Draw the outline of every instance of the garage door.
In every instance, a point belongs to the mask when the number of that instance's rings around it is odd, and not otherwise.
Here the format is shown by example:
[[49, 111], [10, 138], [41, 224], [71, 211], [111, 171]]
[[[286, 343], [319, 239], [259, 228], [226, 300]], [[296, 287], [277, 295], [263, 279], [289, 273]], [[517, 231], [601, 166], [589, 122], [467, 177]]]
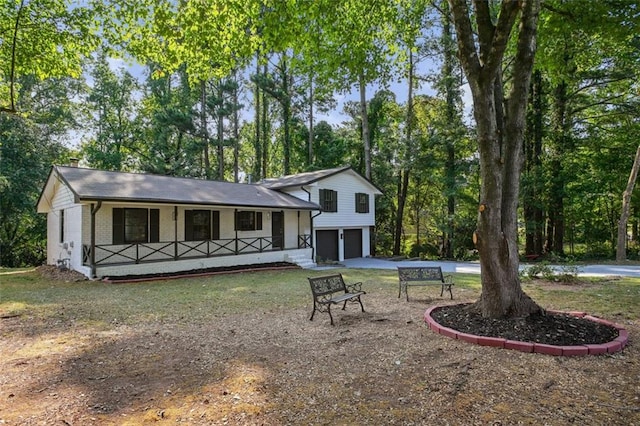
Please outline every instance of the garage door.
[[362, 229], [351, 229], [349, 230], [344, 230], [344, 257], [345, 259], [362, 257]]
[[317, 238], [316, 245], [316, 258], [324, 260], [338, 260], [338, 230], [316, 230], [316, 237]]

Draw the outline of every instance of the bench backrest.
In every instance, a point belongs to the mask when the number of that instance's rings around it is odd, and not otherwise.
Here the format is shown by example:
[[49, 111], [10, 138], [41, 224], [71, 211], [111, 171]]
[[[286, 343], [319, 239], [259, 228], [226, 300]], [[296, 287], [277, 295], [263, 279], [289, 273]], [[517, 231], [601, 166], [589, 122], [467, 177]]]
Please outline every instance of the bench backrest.
[[398, 267], [399, 281], [439, 281], [444, 282], [444, 280], [441, 267]]
[[321, 296], [327, 294], [338, 292], [346, 292], [346, 288], [341, 273], [336, 275], [325, 276], [319, 277], [313, 277], [315, 278], [308, 277], [312, 292], [314, 296]]

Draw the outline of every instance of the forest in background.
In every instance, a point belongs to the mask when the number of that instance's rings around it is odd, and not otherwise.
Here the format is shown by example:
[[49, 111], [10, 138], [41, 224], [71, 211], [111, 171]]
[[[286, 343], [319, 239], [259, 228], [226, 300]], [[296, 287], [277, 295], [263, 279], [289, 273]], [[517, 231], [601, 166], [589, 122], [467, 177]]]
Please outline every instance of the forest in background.
[[[472, 238], [478, 215], [479, 170], [475, 128], [465, 120], [462, 93], [465, 82], [458, 59], [454, 32], [447, 2], [422, 0], [268, 1], [228, 0], [180, 3], [144, 0], [129, 5], [122, 2], [65, 2], [53, 0], [14, 0], [0, 8], [0, 265], [5, 266], [37, 265], [44, 261], [46, 218], [34, 212], [36, 201], [52, 164], [67, 164], [75, 156], [87, 167], [231, 181], [252, 180], [349, 164], [385, 192], [376, 201], [376, 253], [460, 260], [474, 256]], [[640, 140], [640, 5], [630, 1], [547, 0], [543, 5], [538, 28], [538, 46], [528, 102], [520, 202], [521, 254], [594, 259], [614, 258], [622, 199]], [[640, 196], [632, 196], [626, 255], [639, 259]], [[336, 108], [335, 95], [351, 91], [358, 94], [359, 100], [345, 103], [341, 125], [316, 120], [319, 114]], [[128, 68], [112, 68], [113, 58], [125, 58], [140, 64], [141, 74], [134, 76]]]

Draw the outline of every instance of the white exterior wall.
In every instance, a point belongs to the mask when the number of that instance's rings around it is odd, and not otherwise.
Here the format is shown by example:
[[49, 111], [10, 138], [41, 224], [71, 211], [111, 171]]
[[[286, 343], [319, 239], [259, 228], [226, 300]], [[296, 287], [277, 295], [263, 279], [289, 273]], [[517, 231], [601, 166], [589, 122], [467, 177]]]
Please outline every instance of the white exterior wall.
[[[338, 203], [337, 208], [338, 212], [322, 212], [319, 216], [314, 219], [314, 228], [325, 229], [351, 228], [352, 229], [366, 227], [375, 225], [375, 196], [368, 185], [363, 182], [362, 179], [349, 173], [339, 173], [339, 174], [328, 177], [318, 182], [311, 187], [306, 187], [312, 195], [311, 201], [320, 204], [319, 199], [319, 189], [331, 189], [337, 192]], [[355, 213], [355, 193], [365, 193], [369, 194], [369, 213]]]
[[[372, 191], [371, 185], [353, 172], [347, 171], [323, 179], [310, 185], [304, 187], [308, 192], [298, 189], [284, 190], [289, 194], [302, 199], [320, 204], [319, 193], [320, 189], [329, 189], [337, 191], [337, 212], [323, 212], [319, 215], [314, 217], [313, 222], [314, 234], [313, 238], [314, 244], [317, 240], [315, 230], [338, 230], [338, 261], [344, 260], [344, 229], [360, 229], [362, 233], [362, 257], [371, 256], [370, 235], [370, 227], [375, 225], [375, 198], [377, 191]], [[365, 193], [369, 195], [369, 213], [356, 213], [355, 198], [355, 193]], [[301, 234], [310, 232], [300, 232]]]
[[[285, 250], [269, 251], [269, 246], [261, 253], [234, 254], [235, 244], [229, 243], [230, 248], [218, 251], [215, 256], [178, 260], [166, 260], [167, 256], [174, 256], [175, 250], [174, 241], [178, 241], [178, 255], [203, 256], [198, 250], [189, 250], [201, 242], [185, 242], [185, 210], [208, 210], [220, 212], [220, 246], [235, 238], [270, 237], [272, 232], [271, 212], [279, 210], [244, 208], [237, 209], [262, 212], [262, 230], [236, 232], [234, 228], [235, 207], [178, 206], [176, 220], [173, 205], [110, 203], [104, 202], [95, 214], [95, 242], [97, 246], [104, 245], [113, 253], [131, 245], [113, 246], [113, 208], [143, 208], [159, 210], [159, 243], [134, 245], [126, 254], [130, 258], [114, 255], [106, 250], [96, 249], [96, 260], [110, 256], [109, 262], [130, 262], [137, 256], [149, 255], [144, 260], [150, 262], [137, 264], [97, 265], [96, 270], [97, 277], [186, 271], [196, 269], [248, 264], [289, 261], [290, 257], [300, 256], [311, 259], [312, 249], [298, 249], [298, 234], [310, 233], [311, 229], [308, 211], [288, 211], [284, 210], [285, 230]], [[69, 259], [69, 267], [91, 278], [91, 267], [83, 265], [83, 245], [91, 245], [91, 203], [76, 204], [73, 192], [60, 181], [55, 181], [43, 196], [46, 203], [39, 210], [47, 213], [47, 263], [55, 266], [60, 259]], [[64, 241], [61, 241], [60, 214], [64, 209]], [[152, 253], [165, 245], [161, 253]], [[211, 241], [211, 247], [215, 247], [216, 241]], [[97, 209], [98, 202], [92, 204]], [[241, 241], [238, 249], [243, 248]]]

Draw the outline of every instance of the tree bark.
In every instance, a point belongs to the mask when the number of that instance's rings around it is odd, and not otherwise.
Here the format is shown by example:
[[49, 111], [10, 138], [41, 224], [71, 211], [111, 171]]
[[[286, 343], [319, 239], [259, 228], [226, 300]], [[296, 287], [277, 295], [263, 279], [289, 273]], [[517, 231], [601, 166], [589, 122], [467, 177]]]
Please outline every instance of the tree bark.
[[366, 83], [362, 72], [359, 77], [360, 104], [360, 108], [362, 124], [362, 136], [364, 153], [365, 173], [365, 177], [370, 180], [371, 178], [371, 159], [370, 136], [370, 131], [368, 121], [368, 117], [366, 95]]
[[408, 92], [407, 107], [406, 134], [406, 145], [404, 151], [403, 165], [400, 171], [398, 186], [398, 206], [396, 214], [394, 249], [393, 251], [394, 255], [399, 255], [401, 248], [402, 234], [405, 208], [408, 190], [410, 175], [410, 168], [409, 163], [413, 150], [413, 145], [412, 141], [413, 135], [413, 96], [414, 74], [414, 63], [412, 51], [409, 48]]
[[630, 213], [631, 196], [635, 185], [640, 167], [640, 146], [638, 146], [634, 161], [627, 185], [622, 197], [622, 205], [620, 219], [618, 225], [618, 229], [616, 255], [616, 262], [622, 262], [626, 260], [627, 225]]
[[[526, 106], [535, 50], [537, 25], [541, 0], [525, 0], [518, 2], [502, 2], [497, 21], [493, 23], [488, 2], [474, 1], [477, 33], [475, 37], [466, 0], [449, 0], [456, 29], [460, 58], [472, 92], [479, 150], [481, 183], [479, 212], [476, 237], [481, 266], [482, 293], [475, 306], [487, 317], [518, 317], [540, 312], [541, 308], [522, 291], [518, 271], [519, 263], [517, 239], [517, 212]], [[502, 70], [504, 54], [514, 25], [520, 15], [515, 54], [512, 64], [512, 76], [509, 97], [502, 93]]]

